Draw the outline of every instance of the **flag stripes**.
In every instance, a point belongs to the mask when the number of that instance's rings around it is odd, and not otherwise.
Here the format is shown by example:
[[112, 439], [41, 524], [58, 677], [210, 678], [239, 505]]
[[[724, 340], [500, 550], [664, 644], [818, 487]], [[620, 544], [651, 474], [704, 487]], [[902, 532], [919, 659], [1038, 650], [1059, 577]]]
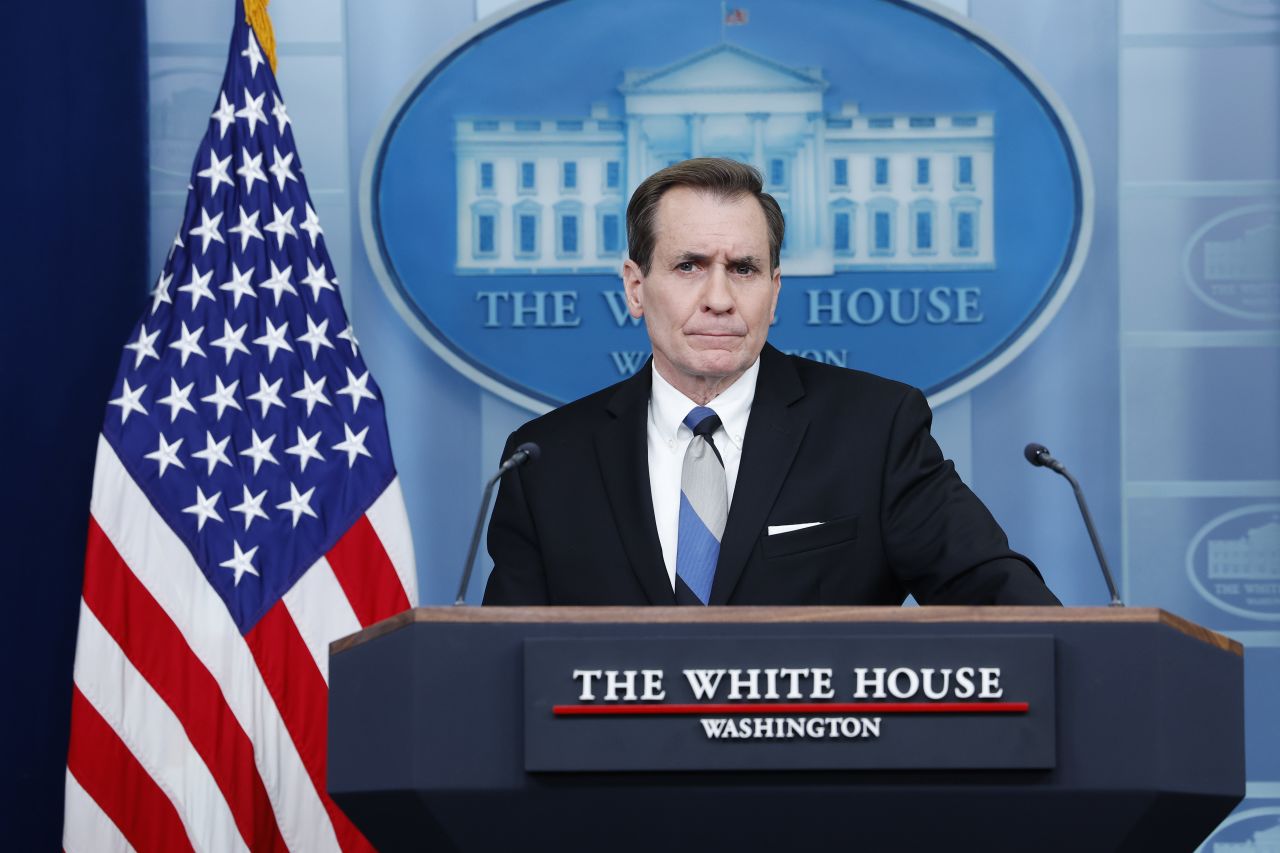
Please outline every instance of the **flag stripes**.
[[363, 628], [409, 608], [408, 601], [399, 583], [395, 569], [366, 517], [357, 520], [326, 556]]
[[64, 802], [68, 804], [68, 810], [79, 816], [79, 820], [66, 826], [62, 845], [66, 853], [136, 853], [135, 849], [116, 825], [89, 795], [72, 774], [68, 773], [65, 780]]
[[294, 624], [312, 656], [313, 660], [323, 679], [328, 683], [328, 647], [332, 638], [345, 636], [360, 631], [362, 626], [351, 607], [327, 559], [322, 558], [306, 573], [282, 599]]
[[136, 579], [91, 518], [83, 600], [131, 664], [176, 715], [192, 747], [211, 772], [234, 817], [240, 833], [253, 850], [274, 851], [287, 849], [275, 819], [273, 807], [255, 766], [253, 746], [226, 703], [215, 680], [192, 653], [181, 632]]
[[[174, 805], [112, 728], [77, 688], [73, 688], [72, 707], [75, 719], [68, 751], [68, 772], [102, 812], [108, 814], [130, 845], [139, 850], [189, 851], [193, 849]], [[80, 835], [84, 834], [84, 822], [76, 812], [69, 812], [68, 824], [76, 824]], [[66, 805], [68, 810], [84, 805], [82, 800], [69, 798]]]
[[306, 770], [323, 804], [343, 851], [374, 850], [326, 793], [327, 714], [315, 710], [327, 708], [327, 686], [282, 599], [244, 636], [292, 741], [296, 744]]
[[417, 585], [413, 545], [400, 482], [396, 477], [378, 497], [365, 514], [399, 578], [402, 589], [416, 591]]
[[136, 669], [89, 609], [82, 604], [78, 635], [81, 640], [75, 666], [75, 686], [172, 803], [189, 839], [205, 840], [205, 848], [226, 851], [247, 851], [229, 806], [206, 764], [189, 744], [180, 720]]

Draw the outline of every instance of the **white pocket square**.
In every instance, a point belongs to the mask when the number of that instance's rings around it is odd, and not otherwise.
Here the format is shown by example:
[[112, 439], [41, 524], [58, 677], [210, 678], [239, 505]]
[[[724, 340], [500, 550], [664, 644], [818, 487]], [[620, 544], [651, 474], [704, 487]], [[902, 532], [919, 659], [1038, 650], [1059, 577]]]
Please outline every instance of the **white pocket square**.
[[792, 524], [774, 525], [769, 525], [767, 529], [767, 535], [771, 536], [821, 525], [825, 522], [818, 522], [809, 522]]

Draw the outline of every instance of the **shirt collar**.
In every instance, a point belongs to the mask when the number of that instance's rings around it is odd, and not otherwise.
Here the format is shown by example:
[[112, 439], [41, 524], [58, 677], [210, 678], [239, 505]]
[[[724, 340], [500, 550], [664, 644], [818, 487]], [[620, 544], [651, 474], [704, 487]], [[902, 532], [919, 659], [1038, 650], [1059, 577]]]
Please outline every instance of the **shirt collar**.
[[[760, 362], [758, 356], [751, 366], [730, 386], [708, 404], [720, 418], [724, 432], [737, 448], [741, 450], [756, 388]], [[669, 443], [675, 440], [682, 429], [688, 434], [689, 429], [683, 425], [683, 420], [692, 408], [698, 405], [664, 379], [654, 365], [652, 369], [652, 386], [650, 404], [650, 420], [663, 440]]]

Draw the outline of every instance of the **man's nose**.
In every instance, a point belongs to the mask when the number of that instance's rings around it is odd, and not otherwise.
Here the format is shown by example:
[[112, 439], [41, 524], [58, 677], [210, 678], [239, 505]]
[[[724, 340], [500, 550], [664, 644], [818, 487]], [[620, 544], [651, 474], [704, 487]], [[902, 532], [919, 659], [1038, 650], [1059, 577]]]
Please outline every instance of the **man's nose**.
[[721, 265], [713, 265], [707, 279], [703, 294], [703, 310], [716, 314], [732, 313], [735, 307], [726, 271]]

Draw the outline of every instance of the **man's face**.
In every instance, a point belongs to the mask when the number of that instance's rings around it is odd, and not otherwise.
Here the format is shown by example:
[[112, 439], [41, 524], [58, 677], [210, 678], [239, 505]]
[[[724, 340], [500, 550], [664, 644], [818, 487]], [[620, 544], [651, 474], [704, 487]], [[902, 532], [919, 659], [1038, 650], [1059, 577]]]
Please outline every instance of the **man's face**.
[[767, 222], [759, 202], [749, 195], [724, 200], [686, 187], [675, 187], [661, 196], [655, 219], [655, 244], [648, 275], [629, 259], [624, 264], [623, 277], [631, 316], [644, 318], [659, 373], [686, 396], [703, 403], [730, 385], [758, 358], [774, 315], [780, 284], [780, 270], [771, 270]]

